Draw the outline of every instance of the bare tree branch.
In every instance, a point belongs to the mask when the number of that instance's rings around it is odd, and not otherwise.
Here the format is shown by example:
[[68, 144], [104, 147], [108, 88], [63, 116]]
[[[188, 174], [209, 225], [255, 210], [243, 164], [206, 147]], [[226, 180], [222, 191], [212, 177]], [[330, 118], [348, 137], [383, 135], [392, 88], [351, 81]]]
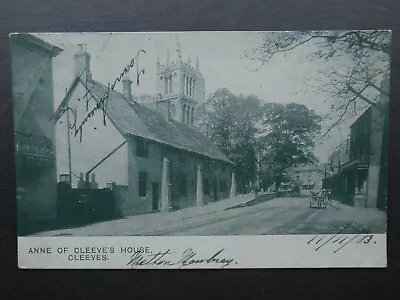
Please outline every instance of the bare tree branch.
[[383, 113], [385, 113], [387, 112], [376, 103], [374, 102], [362, 95], [362, 92], [370, 85], [366, 85], [361, 91], [357, 91], [349, 84], [347, 84], [348, 89], [359, 98], [366, 102]]
[[357, 98], [357, 96], [354, 97], [354, 98], [348, 101], [343, 111], [337, 121], [331, 125], [329, 127], [325, 132], [325, 133], [315, 140], [318, 141], [322, 139], [327, 136], [329, 132], [343, 121], [343, 118], [347, 112], [348, 109], [351, 103], [355, 101]]

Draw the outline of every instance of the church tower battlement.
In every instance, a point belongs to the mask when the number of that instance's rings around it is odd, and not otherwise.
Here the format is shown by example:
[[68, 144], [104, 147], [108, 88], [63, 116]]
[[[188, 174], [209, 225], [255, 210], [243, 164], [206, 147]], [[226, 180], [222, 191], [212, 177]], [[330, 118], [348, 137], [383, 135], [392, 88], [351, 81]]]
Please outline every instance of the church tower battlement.
[[182, 61], [182, 55], [181, 48], [178, 41], [176, 51], [177, 55], [176, 59], [171, 61], [169, 49], [167, 52], [165, 65], [160, 64], [159, 56], [157, 57], [156, 68], [157, 73], [156, 82], [157, 99], [156, 104], [168, 103], [171, 111], [171, 118], [183, 123], [193, 125], [194, 113], [197, 106], [205, 102], [205, 81], [200, 69], [198, 56], [194, 66], [190, 59], [190, 54], [187, 61]]

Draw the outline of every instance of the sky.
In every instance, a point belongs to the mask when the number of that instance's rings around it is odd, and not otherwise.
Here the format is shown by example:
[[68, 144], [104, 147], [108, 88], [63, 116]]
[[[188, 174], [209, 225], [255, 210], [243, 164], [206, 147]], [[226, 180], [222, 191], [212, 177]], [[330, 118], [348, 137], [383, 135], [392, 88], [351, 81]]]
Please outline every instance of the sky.
[[[198, 56], [201, 71], [205, 79], [206, 85], [206, 95], [210, 94], [223, 87], [236, 94], [255, 95], [263, 101], [285, 103], [294, 102], [306, 105], [318, 113], [326, 113], [329, 109], [324, 101], [328, 95], [313, 93], [312, 89], [305, 83], [310, 77], [318, 76], [319, 65], [308, 60], [305, 56], [314, 49], [307, 47], [300, 47], [287, 56], [276, 56], [258, 70], [259, 64], [245, 57], [244, 53], [259, 46], [262, 40], [263, 32], [182, 32], [176, 33], [62, 33], [34, 34], [38, 37], [65, 50], [54, 59], [53, 69], [54, 83], [55, 109], [59, 105], [65, 95], [66, 90], [74, 80], [74, 53], [78, 52], [78, 43], [86, 44], [86, 49], [91, 55], [91, 71], [94, 79], [105, 84], [114, 80], [136, 55], [139, 50], [146, 50], [145, 54], [140, 56], [139, 64], [141, 68], [145, 68], [145, 73], [141, 78], [139, 86], [132, 84], [132, 95], [155, 94], [156, 70], [156, 61], [158, 56], [162, 65], [165, 63], [168, 49], [170, 53], [171, 61], [177, 58], [177, 46], [178, 40], [181, 47], [183, 60], [188, 62], [189, 56], [193, 66]], [[348, 126], [343, 125], [332, 131], [331, 138], [317, 142], [315, 152], [321, 163], [326, 162], [329, 155], [342, 139], [346, 138], [349, 132]], [[135, 68], [129, 76], [135, 82]], [[122, 92], [122, 86], [119, 82], [115, 89]]]

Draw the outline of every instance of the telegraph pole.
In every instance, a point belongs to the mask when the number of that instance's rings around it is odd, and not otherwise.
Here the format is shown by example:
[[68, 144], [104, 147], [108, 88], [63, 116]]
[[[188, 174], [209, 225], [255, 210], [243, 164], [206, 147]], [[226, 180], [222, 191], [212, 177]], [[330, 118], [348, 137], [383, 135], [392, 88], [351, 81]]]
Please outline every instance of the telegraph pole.
[[[71, 152], [70, 135], [70, 123], [69, 114], [69, 110], [67, 110], [67, 134], [68, 140], [67, 138], [68, 148], [68, 153], [69, 171], [69, 175], [71, 187], [72, 187], [72, 165]], [[68, 92], [67, 88], [66, 90], [66, 94]]]

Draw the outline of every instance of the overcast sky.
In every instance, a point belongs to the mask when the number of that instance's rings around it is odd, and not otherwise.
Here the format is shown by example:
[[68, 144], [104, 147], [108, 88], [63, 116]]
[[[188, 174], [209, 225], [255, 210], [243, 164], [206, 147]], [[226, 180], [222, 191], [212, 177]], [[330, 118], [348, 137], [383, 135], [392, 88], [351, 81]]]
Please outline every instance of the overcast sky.
[[[235, 94], [255, 95], [265, 102], [278, 102], [282, 103], [295, 102], [304, 104], [320, 113], [327, 113], [327, 106], [323, 101], [327, 95], [313, 93], [305, 83], [310, 76], [317, 75], [318, 65], [308, 61], [305, 57], [312, 49], [305, 47], [297, 49], [286, 57], [277, 56], [257, 71], [258, 64], [244, 57], [244, 52], [260, 45], [263, 32], [182, 32], [180, 33], [67, 33], [35, 34], [40, 38], [63, 49], [62, 53], [54, 59], [54, 77], [55, 109], [59, 105], [65, 94], [65, 90], [71, 85], [74, 75], [73, 55], [78, 51], [78, 44], [83, 43], [87, 45], [87, 50], [91, 55], [91, 69], [94, 79], [103, 83], [113, 82], [123, 69], [131, 60], [139, 50], [143, 49], [147, 52], [140, 57], [140, 67], [145, 69], [145, 75], [141, 77], [140, 86], [132, 85], [133, 95], [148, 94], [155, 95], [156, 67], [157, 54], [159, 56], [161, 64], [165, 64], [168, 48], [172, 60], [176, 59], [177, 40], [181, 45], [183, 60], [187, 61], [190, 55], [193, 66], [198, 56], [200, 64], [200, 70], [204, 76], [206, 84], [206, 96], [220, 88], [225, 87]], [[331, 138], [317, 144], [316, 153], [321, 162], [325, 162], [333, 149], [349, 132], [348, 126], [344, 125], [333, 130]], [[123, 86], [117, 85], [115, 89], [121, 91]], [[135, 82], [135, 75], [133, 71], [130, 76]]]

